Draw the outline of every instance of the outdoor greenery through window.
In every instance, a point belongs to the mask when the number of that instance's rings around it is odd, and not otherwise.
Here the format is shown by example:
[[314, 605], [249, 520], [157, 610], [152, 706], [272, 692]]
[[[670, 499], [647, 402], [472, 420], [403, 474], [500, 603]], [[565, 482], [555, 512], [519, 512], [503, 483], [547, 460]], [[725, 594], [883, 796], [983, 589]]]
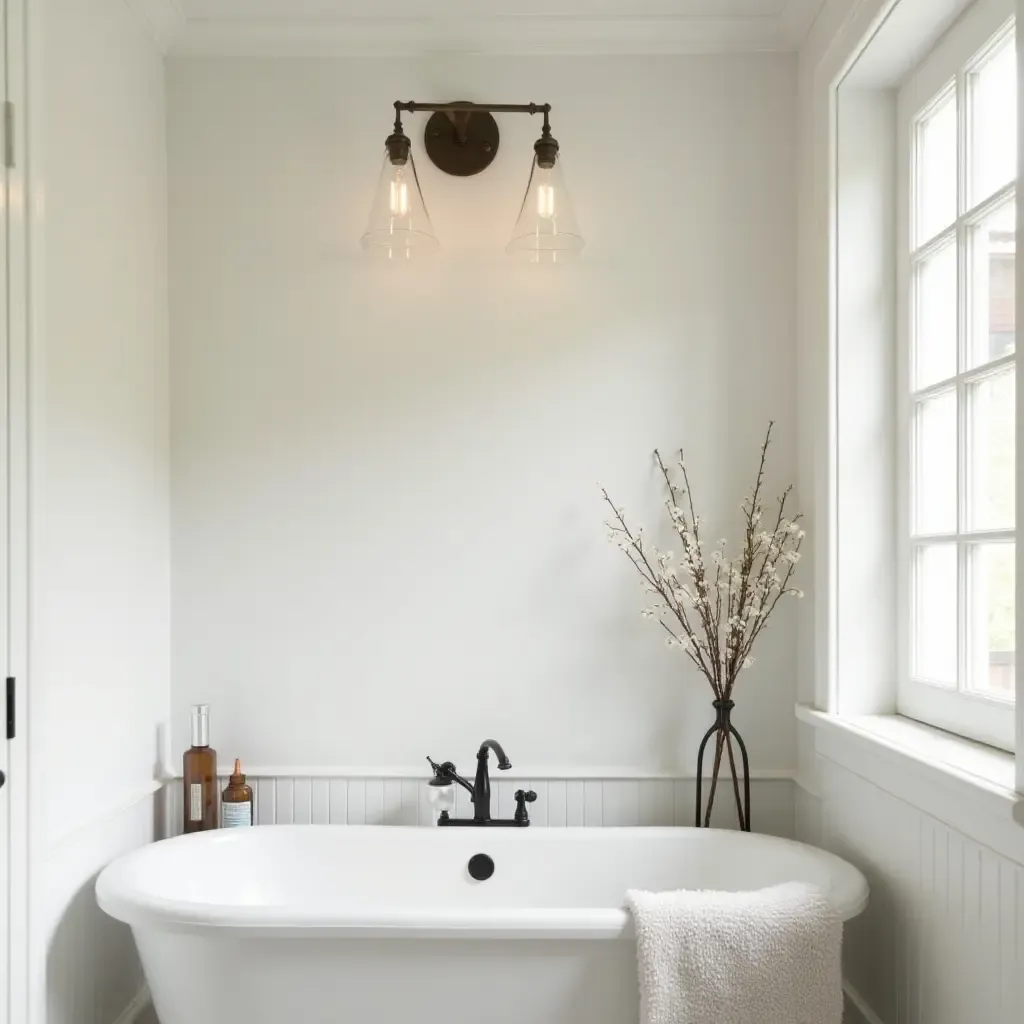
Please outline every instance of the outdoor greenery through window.
[[1015, 690], [1015, 493], [1016, 48], [1012, 22], [1002, 26], [970, 59], [949, 70], [946, 83], [913, 113], [909, 125], [909, 273], [905, 355], [909, 362], [907, 515], [910, 523], [907, 551], [909, 634], [906, 653], [913, 716], [930, 719], [929, 707], [936, 707], [935, 724], [999, 743], [1002, 727], [989, 725], [1001, 712], [1008, 721]]

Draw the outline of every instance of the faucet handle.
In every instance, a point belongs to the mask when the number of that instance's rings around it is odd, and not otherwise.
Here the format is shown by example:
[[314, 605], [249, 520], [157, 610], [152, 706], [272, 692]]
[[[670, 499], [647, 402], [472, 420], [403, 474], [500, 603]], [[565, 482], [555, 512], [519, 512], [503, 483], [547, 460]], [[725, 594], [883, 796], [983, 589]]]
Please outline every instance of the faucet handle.
[[516, 808], [514, 816], [514, 820], [517, 825], [526, 826], [530, 825], [526, 804], [536, 801], [538, 795], [533, 790], [525, 791], [521, 789], [515, 791]]

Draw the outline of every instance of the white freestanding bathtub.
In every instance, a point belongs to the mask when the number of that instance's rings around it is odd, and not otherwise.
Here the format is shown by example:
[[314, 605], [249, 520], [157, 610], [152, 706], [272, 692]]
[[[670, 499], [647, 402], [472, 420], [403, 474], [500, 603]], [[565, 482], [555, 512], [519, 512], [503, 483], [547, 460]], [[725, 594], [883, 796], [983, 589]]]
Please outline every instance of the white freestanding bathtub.
[[[835, 856], [802, 844], [754, 834], [684, 828], [552, 829], [351, 827], [317, 825], [263, 827], [194, 834], [143, 847], [108, 866], [96, 881], [99, 905], [133, 930], [161, 1024], [544, 1024], [631, 1024], [638, 1019], [638, 1002], [632, 922], [622, 903], [627, 888], [752, 890], [791, 879], [818, 884], [846, 920], [866, 906], [867, 884], [858, 870]], [[466, 865], [479, 852], [493, 858], [493, 876], [474, 882]]]

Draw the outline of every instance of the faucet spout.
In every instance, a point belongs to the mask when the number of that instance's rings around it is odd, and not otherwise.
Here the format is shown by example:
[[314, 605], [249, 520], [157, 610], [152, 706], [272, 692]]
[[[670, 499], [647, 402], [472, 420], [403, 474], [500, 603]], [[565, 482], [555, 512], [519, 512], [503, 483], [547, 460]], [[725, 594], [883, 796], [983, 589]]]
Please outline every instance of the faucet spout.
[[486, 760], [488, 748], [493, 749], [498, 759], [498, 768], [502, 770], [506, 770], [512, 767], [511, 763], [507, 757], [500, 743], [492, 739], [486, 739], [481, 744], [478, 753], [478, 759], [482, 758]]
[[511, 768], [511, 764], [500, 744], [496, 740], [486, 739], [480, 746], [477, 756], [477, 769], [473, 789], [474, 819], [477, 823], [490, 821], [490, 788], [488, 762], [488, 749], [493, 749], [498, 758], [498, 769], [505, 770]]

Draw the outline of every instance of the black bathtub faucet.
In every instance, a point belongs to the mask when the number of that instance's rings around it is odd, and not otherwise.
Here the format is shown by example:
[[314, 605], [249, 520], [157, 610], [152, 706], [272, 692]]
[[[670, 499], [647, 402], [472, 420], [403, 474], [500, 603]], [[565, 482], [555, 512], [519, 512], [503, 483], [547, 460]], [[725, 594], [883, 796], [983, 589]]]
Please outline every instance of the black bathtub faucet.
[[[453, 762], [449, 761], [439, 764], [430, 757], [426, 757], [434, 774], [429, 783], [432, 802], [442, 806], [437, 825], [448, 826], [490, 826], [525, 827], [530, 825], [525, 803], [536, 801], [536, 793], [518, 790], [516, 794], [517, 808], [513, 819], [492, 819], [490, 813], [489, 751], [493, 750], [498, 760], [498, 769], [507, 771], [512, 765], [500, 744], [492, 739], [486, 739], [481, 744], [477, 754], [477, 768], [473, 785], [459, 775]], [[448, 808], [454, 806], [453, 794], [456, 783], [468, 791], [474, 807], [473, 818], [460, 819], [450, 817]]]

